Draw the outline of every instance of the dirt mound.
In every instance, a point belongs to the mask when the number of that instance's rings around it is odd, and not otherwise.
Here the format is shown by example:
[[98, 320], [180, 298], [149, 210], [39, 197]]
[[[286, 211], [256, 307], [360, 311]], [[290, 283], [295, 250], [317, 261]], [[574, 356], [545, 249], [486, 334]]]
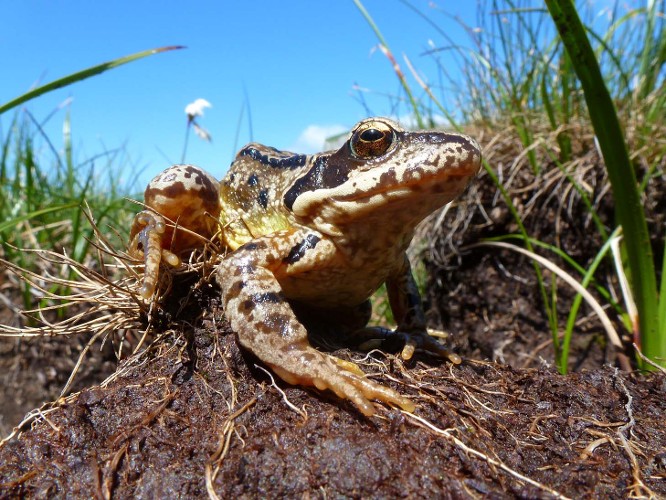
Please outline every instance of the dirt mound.
[[649, 491], [666, 495], [665, 377], [659, 374], [641, 380], [610, 368], [563, 377], [548, 369], [517, 370], [492, 363], [469, 361], [458, 367], [445, 364], [404, 367], [394, 358], [353, 358], [365, 371], [418, 402], [414, 416], [380, 405], [377, 417], [364, 418], [352, 405], [333, 396], [273, 382], [252, 358], [239, 350], [233, 334], [215, 330], [221, 318], [218, 312], [208, 314], [201, 328], [164, 337], [141, 355], [124, 361], [111, 381], [72, 396], [39, 415], [18, 437], [4, 443], [0, 451], [0, 492], [5, 496], [129, 498], [138, 496], [165, 497], [295, 497], [315, 493], [323, 497], [430, 497], [480, 495], [542, 497], [557, 493], [574, 497], [620, 498]]

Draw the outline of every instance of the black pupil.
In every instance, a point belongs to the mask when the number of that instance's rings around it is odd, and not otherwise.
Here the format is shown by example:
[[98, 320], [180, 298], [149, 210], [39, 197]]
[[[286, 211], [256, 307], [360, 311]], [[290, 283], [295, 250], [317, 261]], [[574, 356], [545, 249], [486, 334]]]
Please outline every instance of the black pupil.
[[360, 134], [360, 138], [364, 141], [370, 142], [374, 142], [380, 140], [384, 137], [384, 133], [376, 129], [367, 129]]

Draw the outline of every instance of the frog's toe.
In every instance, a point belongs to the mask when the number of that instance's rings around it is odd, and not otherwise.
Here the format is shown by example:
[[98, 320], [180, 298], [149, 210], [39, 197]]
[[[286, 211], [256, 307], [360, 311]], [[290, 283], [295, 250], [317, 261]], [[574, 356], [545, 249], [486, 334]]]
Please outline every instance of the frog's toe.
[[425, 331], [418, 330], [410, 332], [398, 330], [391, 330], [381, 327], [367, 327], [353, 333], [353, 336], [357, 343], [358, 348], [362, 350], [382, 349], [386, 349], [391, 352], [401, 352], [401, 358], [404, 360], [410, 360], [417, 351], [428, 353], [435, 356], [447, 359], [455, 364], [460, 364], [462, 360], [459, 356], [448, 349]]
[[461, 357], [451, 351], [426, 332], [408, 332], [410, 333], [401, 332], [405, 337], [405, 344], [401, 352], [401, 358], [405, 360], [410, 360], [416, 351], [425, 352], [446, 359], [455, 364], [460, 364], [462, 361]]
[[138, 292], [145, 299], [149, 299], [153, 294], [158, 284], [160, 273], [160, 264], [163, 262], [173, 267], [177, 267], [181, 264], [181, 260], [175, 253], [163, 248], [163, 240], [166, 229], [166, 222], [161, 215], [145, 210], [136, 214], [130, 236], [131, 240], [129, 247], [129, 253], [138, 259], [143, 258], [144, 264], [143, 275]]
[[345, 370], [337, 370], [341, 380], [333, 380], [329, 388], [335, 392], [339, 397], [351, 400], [359, 409], [365, 415], [370, 416], [375, 413], [375, 409], [369, 400], [377, 400], [388, 404], [397, 406], [407, 411], [412, 411], [416, 408], [412, 401], [402, 396], [394, 390], [366, 378]]
[[355, 370], [350, 370], [346, 363], [339, 363], [337, 358], [317, 353], [318, 362], [311, 364], [308, 370], [301, 373], [295, 373], [300, 370], [287, 371], [278, 366], [272, 366], [273, 370], [284, 380], [292, 384], [308, 385], [313, 386], [320, 390], [332, 390], [339, 398], [350, 400], [365, 416], [372, 416], [376, 410], [370, 400], [375, 400], [399, 407], [407, 411], [413, 411], [415, 407], [411, 401], [392, 389], [377, 383], [360, 374]]

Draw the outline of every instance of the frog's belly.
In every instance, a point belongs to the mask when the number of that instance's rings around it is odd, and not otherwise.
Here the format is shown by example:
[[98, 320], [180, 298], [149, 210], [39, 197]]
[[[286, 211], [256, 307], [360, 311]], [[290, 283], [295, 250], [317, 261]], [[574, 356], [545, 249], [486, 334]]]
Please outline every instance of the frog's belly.
[[337, 268], [327, 268], [314, 271], [304, 272], [294, 276], [283, 276], [278, 279], [285, 295], [288, 299], [323, 308], [353, 307], [362, 303], [366, 300], [386, 281], [387, 275], [386, 269], [368, 270], [362, 274], [355, 270], [345, 270]]

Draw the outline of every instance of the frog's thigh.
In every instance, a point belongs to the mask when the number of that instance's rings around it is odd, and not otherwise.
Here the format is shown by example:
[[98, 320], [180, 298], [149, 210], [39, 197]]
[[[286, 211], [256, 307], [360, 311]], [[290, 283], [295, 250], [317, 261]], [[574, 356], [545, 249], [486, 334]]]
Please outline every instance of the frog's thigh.
[[413, 404], [393, 390], [375, 383], [345, 369], [331, 357], [312, 348], [308, 343], [306, 329], [298, 320], [271, 270], [279, 266], [292, 250], [302, 244], [302, 239], [298, 233], [284, 233], [257, 239], [241, 247], [223, 261], [218, 268], [217, 279], [221, 286], [226, 315], [241, 344], [274, 370], [287, 383], [314, 386], [321, 390], [330, 389], [340, 397], [351, 400], [365, 415], [374, 414], [374, 408], [369, 400], [375, 399], [394, 404], [409, 410], [413, 409]]

